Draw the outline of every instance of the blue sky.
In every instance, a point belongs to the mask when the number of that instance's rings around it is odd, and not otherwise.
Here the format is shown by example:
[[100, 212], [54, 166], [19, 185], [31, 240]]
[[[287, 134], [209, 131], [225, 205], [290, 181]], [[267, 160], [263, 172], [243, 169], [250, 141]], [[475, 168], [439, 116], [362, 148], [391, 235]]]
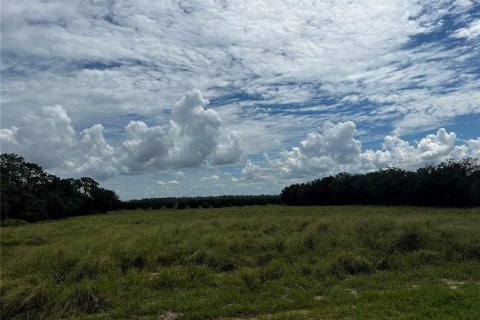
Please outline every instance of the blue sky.
[[479, 0], [399, 1], [235, 1], [221, 0], [189, 1], [1, 1], [1, 152], [15, 152], [62, 177], [94, 176], [103, 186], [116, 190], [123, 199], [158, 196], [277, 193], [286, 185], [344, 171], [363, 172], [393, 166], [409, 169], [451, 158], [480, 155], [480, 4]]

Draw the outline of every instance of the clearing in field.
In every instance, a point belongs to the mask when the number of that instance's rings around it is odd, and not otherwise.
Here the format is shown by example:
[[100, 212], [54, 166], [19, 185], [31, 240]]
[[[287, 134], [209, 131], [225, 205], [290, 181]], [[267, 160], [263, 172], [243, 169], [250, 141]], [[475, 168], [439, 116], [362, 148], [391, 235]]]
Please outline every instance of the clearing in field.
[[351, 206], [339, 207], [294, 207], [264, 206], [214, 209], [121, 211], [104, 215], [86, 216], [6, 228], [2, 226], [1, 247], [1, 305], [2, 319], [66, 318], [71, 319], [440, 319], [480, 319], [480, 209], [446, 209]]

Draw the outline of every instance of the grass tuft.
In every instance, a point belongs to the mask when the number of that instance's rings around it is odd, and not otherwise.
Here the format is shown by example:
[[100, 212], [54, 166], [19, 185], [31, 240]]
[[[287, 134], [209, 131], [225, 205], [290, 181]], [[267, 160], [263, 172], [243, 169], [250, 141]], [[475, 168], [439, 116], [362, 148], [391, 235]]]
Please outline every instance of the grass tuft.
[[63, 316], [85, 313], [88, 314], [96, 313], [105, 310], [107, 307], [106, 299], [101, 295], [96, 288], [75, 288], [66, 298], [61, 309], [60, 314]]
[[357, 255], [343, 255], [339, 257], [332, 265], [330, 270], [331, 274], [341, 277], [348, 275], [367, 274], [373, 272], [374, 269], [371, 262], [365, 258]]
[[44, 287], [40, 286], [23, 285], [7, 291], [1, 298], [1, 313], [2, 319], [10, 319], [22, 314], [24, 318], [33, 319], [40, 316], [42, 314], [43, 310], [49, 307], [52, 301], [51, 296]]

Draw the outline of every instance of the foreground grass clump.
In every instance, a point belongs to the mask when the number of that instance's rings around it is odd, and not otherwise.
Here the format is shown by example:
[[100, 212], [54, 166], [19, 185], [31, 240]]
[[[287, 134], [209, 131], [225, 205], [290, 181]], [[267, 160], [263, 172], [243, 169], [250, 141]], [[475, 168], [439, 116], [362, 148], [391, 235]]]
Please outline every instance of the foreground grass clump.
[[129, 211], [18, 226], [2, 227], [1, 244], [1, 319], [46, 319], [55, 318], [78, 319], [208, 319], [215, 318], [312, 319], [479, 319], [480, 312], [480, 209], [450, 209], [371, 207], [306, 207], [261, 206], [239, 208]]

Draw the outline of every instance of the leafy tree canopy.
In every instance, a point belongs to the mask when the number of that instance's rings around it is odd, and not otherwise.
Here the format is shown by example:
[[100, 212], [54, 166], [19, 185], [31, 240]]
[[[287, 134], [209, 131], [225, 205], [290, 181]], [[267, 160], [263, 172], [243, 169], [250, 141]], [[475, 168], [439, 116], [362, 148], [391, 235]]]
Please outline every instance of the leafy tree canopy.
[[27, 162], [21, 157], [15, 154], [0, 154], [1, 196], [1, 219], [19, 219], [29, 221], [36, 221], [48, 219], [57, 219], [69, 216], [83, 215], [116, 209], [119, 204], [118, 196], [112, 191], [101, 188], [94, 179], [86, 177], [78, 179], [62, 179], [43, 171], [41, 167], [36, 164]]

